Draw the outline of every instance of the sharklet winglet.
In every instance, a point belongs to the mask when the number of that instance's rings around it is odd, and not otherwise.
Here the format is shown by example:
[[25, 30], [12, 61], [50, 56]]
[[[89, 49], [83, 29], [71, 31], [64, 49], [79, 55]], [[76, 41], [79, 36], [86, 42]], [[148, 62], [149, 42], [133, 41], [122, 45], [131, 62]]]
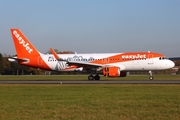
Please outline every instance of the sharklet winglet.
[[57, 59], [55, 60], [62, 61], [67, 61], [62, 59], [57, 55], [57, 54], [51, 47], [50, 50], [55, 58]]

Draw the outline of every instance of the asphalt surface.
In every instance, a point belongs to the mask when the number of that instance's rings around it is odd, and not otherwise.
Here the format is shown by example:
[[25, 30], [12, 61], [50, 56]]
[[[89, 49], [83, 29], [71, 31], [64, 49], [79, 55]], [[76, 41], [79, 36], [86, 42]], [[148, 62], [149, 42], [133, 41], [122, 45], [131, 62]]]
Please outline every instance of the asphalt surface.
[[83, 81], [69, 81], [69, 80], [67, 81], [63, 80], [55, 81], [51, 80], [53, 81], [49, 80], [50, 81], [42, 80], [37, 81], [31, 80], [23, 80], [25, 81], [21, 80], [0, 80], [0, 84], [180, 84], [180, 80], [151, 80], [153, 81], [147, 80], [138, 80], [134, 81], [136, 80], [119, 81], [102, 81], [104, 80], [96, 81], [87, 81], [89, 80]]

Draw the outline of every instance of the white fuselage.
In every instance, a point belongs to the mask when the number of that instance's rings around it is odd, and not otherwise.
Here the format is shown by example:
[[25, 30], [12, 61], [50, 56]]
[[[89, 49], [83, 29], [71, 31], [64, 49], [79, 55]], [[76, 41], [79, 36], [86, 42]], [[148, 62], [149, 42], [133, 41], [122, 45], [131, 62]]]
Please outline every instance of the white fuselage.
[[[47, 55], [41, 55], [41, 56], [43, 59], [52, 70], [61, 71], [73, 71], [79, 67], [73, 67], [72, 68], [66, 63], [74, 63], [80, 65], [82, 64], [91, 66], [91, 64], [94, 65], [101, 66], [99, 67], [110, 66], [116, 66], [118, 67], [123, 71], [150, 70], [162, 70], [171, 68], [175, 65], [174, 64], [171, 60], [164, 58], [162, 59], [159, 57], [146, 58], [142, 56], [141, 58], [134, 58], [130, 56], [132, 58], [124, 58], [123, 56], [119, 58], [113, 59], [115, 58], [107, 58], [110, 56], [114, 56], [121, 53], [112, 53], [108, 54], [58, 54], [59, 57], [65, 61], [59, 61], [52, 55], [51, 54]], [[65, 69], [68, 68], [70, 69]], [[94, 62], [95, 61], [97, 62]]]

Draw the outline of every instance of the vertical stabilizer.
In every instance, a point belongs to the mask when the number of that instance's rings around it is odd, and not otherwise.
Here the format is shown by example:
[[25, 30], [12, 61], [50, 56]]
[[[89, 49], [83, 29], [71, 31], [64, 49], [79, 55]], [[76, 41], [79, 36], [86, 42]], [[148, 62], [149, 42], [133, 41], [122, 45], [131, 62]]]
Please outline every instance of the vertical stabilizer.
[[15, 28], [16, 29], [11, 29], [11, 32], [14, 44], [16, 51], [17, 56], [9, 59], [9, 61], [13, 61], [11, 60], [18, 62], [19, 64], [33, 67], [45, 69], [50, 70], [49, 66], [46, 64], [42, 57], [44, 55], [40, 53], [25, 36], [20, 30]]
[[25, 36], [19, 29], [11, 29], [11, 32], [13, 40], [17, 55], [18, 58], [28, 58], [35, 55], [35, 56], [39, 55], [39, 53], [36, 49]]

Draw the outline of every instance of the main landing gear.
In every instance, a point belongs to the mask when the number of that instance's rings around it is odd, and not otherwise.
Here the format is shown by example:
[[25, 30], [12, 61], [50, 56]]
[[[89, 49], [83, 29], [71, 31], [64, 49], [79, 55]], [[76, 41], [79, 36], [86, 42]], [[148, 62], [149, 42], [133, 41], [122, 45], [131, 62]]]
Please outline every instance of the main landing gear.
[[97, 73], [94, 77], [92, 74], [88, 76], [88, 80], [100, 80], [100, 77]]
[[149, 71], [149, 79], [152, 80], [154, 79], [152, 73], [152, 71]]

